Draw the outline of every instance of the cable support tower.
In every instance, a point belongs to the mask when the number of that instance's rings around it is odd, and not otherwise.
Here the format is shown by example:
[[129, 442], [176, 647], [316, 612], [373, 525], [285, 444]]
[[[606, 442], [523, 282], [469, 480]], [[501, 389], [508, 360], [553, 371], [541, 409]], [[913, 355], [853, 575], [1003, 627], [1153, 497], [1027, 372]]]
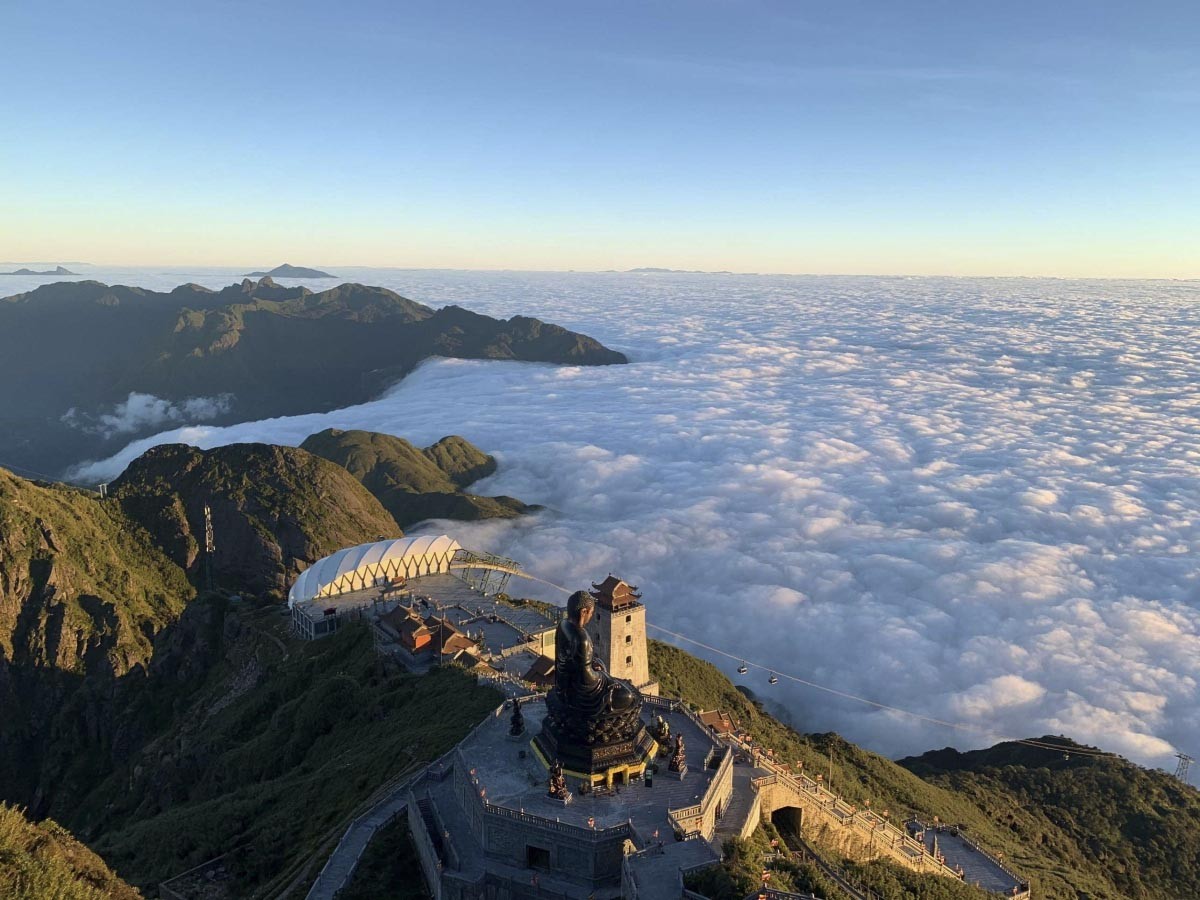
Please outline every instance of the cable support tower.
[[1189, 772], [1190, 764], [1194, 761], [1192, 757], [1181, 752], [1175, 755], [1178, 761], [1174, 777], [1186, 784], [1189, 783]]

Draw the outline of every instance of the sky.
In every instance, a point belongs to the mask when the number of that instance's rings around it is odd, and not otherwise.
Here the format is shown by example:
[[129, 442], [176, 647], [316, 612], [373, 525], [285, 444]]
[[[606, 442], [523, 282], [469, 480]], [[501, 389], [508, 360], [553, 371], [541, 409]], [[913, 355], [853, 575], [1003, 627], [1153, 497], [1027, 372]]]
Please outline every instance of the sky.
[[5, 0], [0, 15], [0, 262], [83, 262], [105, 265], [302, 265], [595, 270], [644, 266], [802, 273], [1200, 277], [1200, 5], [1189, 2], [783, 2], [716, 0], [613, 2], [343, 2], [69, 3]]

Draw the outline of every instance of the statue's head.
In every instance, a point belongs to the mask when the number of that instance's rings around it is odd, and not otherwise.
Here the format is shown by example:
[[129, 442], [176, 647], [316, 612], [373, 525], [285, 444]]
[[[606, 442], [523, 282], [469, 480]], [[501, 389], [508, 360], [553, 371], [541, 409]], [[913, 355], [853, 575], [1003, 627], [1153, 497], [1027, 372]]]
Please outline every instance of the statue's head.
[[581, 626], [586, 625], [591, 619], [594, 613], [595, 601], [593, 597], [585, 591], [577, 591], [570, 596], [567, 602], [567, 614], [570, 619]]

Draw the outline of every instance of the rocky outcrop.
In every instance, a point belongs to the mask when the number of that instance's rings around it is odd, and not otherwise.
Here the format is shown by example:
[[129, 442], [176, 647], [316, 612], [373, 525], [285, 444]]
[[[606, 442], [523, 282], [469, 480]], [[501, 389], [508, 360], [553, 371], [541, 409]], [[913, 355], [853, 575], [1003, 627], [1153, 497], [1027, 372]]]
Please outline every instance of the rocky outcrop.
[[205, 504], [211, 509], [215, 548], [212, 562], [214, 585], [236, 591], [282, 595], [295, 577], [318, 559], [344, 547], [402, 533], [375, 497], [344, 469], [301, 449], [260, 444], [239, 444], [204, 451], [185, 445], [159, 445], [134, 461], [109, 490], [129, 516], [147, 529], [153, 541], [199, 585], [204, 579]]

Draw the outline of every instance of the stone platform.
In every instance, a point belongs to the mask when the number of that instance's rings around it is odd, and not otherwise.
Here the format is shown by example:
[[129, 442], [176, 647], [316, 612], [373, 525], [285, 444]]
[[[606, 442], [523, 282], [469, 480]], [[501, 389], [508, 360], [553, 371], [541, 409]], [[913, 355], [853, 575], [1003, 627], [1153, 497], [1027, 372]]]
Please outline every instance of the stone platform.
[[[707, 840], [714, 836], [717, 818], [729, 803], [733, 785], [731, 752], [692, 716], [657, 698], [648, 698], [642, 712], [645, 723], [662, 714], [675, 734], [684, 734], [688, 772], [683, 778], [668, 772], [664, 757], [650, 787], [641, 779], [608, 791], [576, 794], [566, 806], [547, 795], [548, 775], [529, 743], [539, 731], [546, 711], [544, 701], [527, 701], [522, 708], [526, 724], [526, 739], [518, 742], [509, 738], [510, 711], [500, 708], [414, 786], [409, 809], [425, 809], [424, 820], [413, 824], [441, 840], [440, 856], [430, 835], [431, 858], [422, 862], [427, 876], [436, 875], [442, 898], [477, 898], [504, 888], [512, 897], [544, 896], [547, 888], [566, 896], [616, 897], [628, 892], [634, 869], [630, 853], [653, 853], [658, 871], [675, 871], [699, 858], [717, 859]], [[575, 791], [579, 781], [568, 778], [568, 787]]]

